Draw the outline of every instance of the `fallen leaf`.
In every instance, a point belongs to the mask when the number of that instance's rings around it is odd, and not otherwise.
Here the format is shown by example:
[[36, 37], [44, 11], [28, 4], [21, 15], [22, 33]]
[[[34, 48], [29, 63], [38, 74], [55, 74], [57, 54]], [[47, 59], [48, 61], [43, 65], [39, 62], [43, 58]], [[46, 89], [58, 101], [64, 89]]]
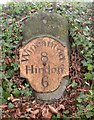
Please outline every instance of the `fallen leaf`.
[[16, 109], [16, 113], [19, 117], [21, 114], [21, 112], [19, 108]]
[[50, 105], [48, 106], [50, 111], [55, 114], [59, 113], [58, 112], [55, 108]]
[[25, 90], [25, 87], [22, 85], [19, 86], [23, 89], [21, 90]]
[[35, 114], [30, 114], [30, 116], [29, 114], [30, 118], [36, 118]]
[[25, 116], [23, 115], [21, 115], [20, 118], [25, 118]]
[[6, 104], [2, 104], [4, 105], [0, 106], [0, 108], [4, 109], [8, 107], [7, 106]]
[[11, 60], [8, 56], [4, 58], [5, 64], [7, 64], [7, 65], [11, 63]]
[[63, 104], [60, 104], [58, 108], [55, 110], [60, 111], [61, 109], [64, 110], [65, 110], [65, 108]]
[[21, 103], [17, 103], [15, 106], [15, 108], [19, 107], [20, 109], [22, 106], [22, 104]]
[[77, 69], [80, 73], [81, 70], [81, 67], [79, 66], [78, 65]]
[[39, 113], [39, 109], [37, 109], [33, 111], [32, 114], [37, 115]]
[[42, 114], [43, 118], [49, 118], [49, 120], [52, 116], [52, 114], [53, 113], [49, 112], [49, 109], [45, 107], [44, 107], [42, 111]]
[[92, 21], [93, 20], [92, 17], [89, 17], [89, 20]]
[[27, 108], [26, 111], [26, 112], [30, 112], [31, 110], [31, 108]]
[[32, 105], [35, 105], [36, 103], [35, 99], [32, 103]]
[[12, 102], [16, 102], [21, 100], [16, 98], [12, 100]]

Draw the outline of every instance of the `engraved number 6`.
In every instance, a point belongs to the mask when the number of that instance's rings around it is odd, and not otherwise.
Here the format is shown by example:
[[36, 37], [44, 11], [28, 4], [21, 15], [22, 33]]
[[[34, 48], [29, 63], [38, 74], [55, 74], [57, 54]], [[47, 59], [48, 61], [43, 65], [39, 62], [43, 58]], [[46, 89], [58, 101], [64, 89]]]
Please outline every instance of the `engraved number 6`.
[[48, 85], [48, 80], [47, 82], [48, 78], [49, 77], [45, 76], [42, 78], [42, 85], [45, 87], [49, 86]]

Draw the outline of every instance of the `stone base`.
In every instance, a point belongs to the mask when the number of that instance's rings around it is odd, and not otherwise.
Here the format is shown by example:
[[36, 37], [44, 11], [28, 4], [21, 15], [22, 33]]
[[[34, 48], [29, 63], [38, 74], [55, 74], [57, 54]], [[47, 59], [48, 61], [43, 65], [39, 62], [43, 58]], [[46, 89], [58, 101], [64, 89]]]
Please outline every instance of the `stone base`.
[[68, 78], [67, 77], [63, 78], [63, 79], [59, 87], [57, 87], [59, 88], [54, 91], [49, 93], [39, 93], [35, 91], [34, 92], [35, 97], [39, 100], [43, 101], [52, 102], [50, 101], [55, 101], [59, 99], [63, 96], [63, 92], [64, 92], [68, 83]]

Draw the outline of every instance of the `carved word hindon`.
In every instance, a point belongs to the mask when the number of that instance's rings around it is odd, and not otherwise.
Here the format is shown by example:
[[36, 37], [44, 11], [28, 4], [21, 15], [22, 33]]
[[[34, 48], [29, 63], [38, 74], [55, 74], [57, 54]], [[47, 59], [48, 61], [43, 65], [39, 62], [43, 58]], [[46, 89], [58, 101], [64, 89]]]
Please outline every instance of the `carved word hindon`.
[[55, 90], [59, 87], [60, 83], [63, 79], [63, 77], [68, 76], [69, 74], [69, 69], [68, 56], [68, 52], [67, 47], [52, 38], [46, 37], [40, 37], [42, 38], [38, 38], [34, 39], [20, 49], [20, 73], [21, 77], [27, 78], [31, 86], [35, 91], [40, 92], [50, 92]]

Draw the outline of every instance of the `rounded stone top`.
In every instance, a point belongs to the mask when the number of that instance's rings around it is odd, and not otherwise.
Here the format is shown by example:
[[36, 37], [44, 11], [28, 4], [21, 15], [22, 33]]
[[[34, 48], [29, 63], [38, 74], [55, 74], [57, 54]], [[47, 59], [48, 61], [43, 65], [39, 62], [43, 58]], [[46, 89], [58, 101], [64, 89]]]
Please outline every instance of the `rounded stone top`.
[[30, 39], [31, 41], [31, 38], [35, 38], [37, 36], [52, 36], [59, 40], [61, 40], [61, 42], [65, 43], [65, 46], [68, 40], [68, 23], [67, 19], [58, 14], [54, 13], [42, 12], [38, 12], [40, 13], [33, 14], [25, 23], [25, 27], [24, 25], [23, 32], [24, 40], [28, 41]]

